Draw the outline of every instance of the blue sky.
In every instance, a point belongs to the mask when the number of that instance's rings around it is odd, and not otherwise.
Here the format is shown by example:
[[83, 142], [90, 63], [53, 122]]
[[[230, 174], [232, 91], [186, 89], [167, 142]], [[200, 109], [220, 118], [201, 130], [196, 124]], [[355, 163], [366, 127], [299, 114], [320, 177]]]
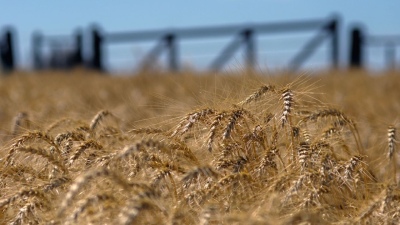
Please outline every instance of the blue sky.
[[64, 1], [45, 0], [35, 1], [10, 1], [0, 0], [1, 7], [0, 14], [0, 28], [6, 25], [11, 25], [15, 27], [18, 33], [19, 45], [19, 61], [24, 65], [28, 64], [29, 59], [28, 55], [30, 47], [30, 36], [34, 30], [40, 30], [47, 34], [68, 34], [78, 27], [86, 28], [93, 23], [99, 23], [104, 30], [111, 31], [126, 31], [188, 27], [199, 26], [281, 21], [318, 18], [323, 18], [337, 12], [342, 18], [342, 39], [348, 37], [343, 32], [348, 30], [351, 24], [358, 23], [364, 24], [370, 34], [400, 34], [400, 1], [396, 0], [372, 1], [350, 0], [211, 0], [194, 1], [180, 0], [157, 1], [153, 0], [139, 1], [128, 1], [124, 0], [114, 1], [85, 0], [81, 1], [74, 0]]

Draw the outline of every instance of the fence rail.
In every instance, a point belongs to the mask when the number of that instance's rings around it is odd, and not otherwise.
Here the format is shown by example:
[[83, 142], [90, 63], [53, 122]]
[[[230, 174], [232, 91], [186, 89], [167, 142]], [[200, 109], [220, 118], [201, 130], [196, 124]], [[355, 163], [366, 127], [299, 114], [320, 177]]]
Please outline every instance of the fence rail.
[[[140, 65], [146, 66], [157, 60], [165, 51], [167, 54], [167, 61], [168, 69], [172, 71], [176, 71], [180, 70], [180, 41], [195, 39], [226, 37], [233, 37], [232, 41], [227, 43], [224, 47], [209, 64], [209, 69], [216, 71], [222, 69], [223, 67], [241, 47], [244, 47], [244, 59], [246, 67], [250, 69], [254, 68], [257, 62], [257, 35], [264, 35], [303, 32], [316, 32], [315, 37], [308, 41], [304, 47], [289, 61], [289, 69], [294, 70], [298, 69], [326, 39], [331, 39], [330, 49], [331, 61], [332, 67], [337, 68], [339, 59], [338, 26], [338, 17], [334, 16], [325, 18], [310, 20], [267, 23], [257, 23], [242, 25], [235, 25], [159, 30], [155, 30], [123, 32], [107, 32], [97, 27], [93, 27], [87, 32], [89, 41], [84, 43], [82, 32], [76, 32], [72, 35], [47, 36], [37, 32], [33, 35], [32, 42], [32, 52], [35, 69], [52, 68], [64, 69], [77, 66], [81, 66], [102, 71], [106, 71], [105, 64], [106, 56], [103, 50], [108, 46], [120, 43], [135, 43], [152, 41], [156, 43], [141, 61]], [[83, 49], [90, 49], [91, 54], [85, 58], [83, 55]], [[64, 44], [68, 40], [73, 40], [73, 45], [66, 49]], [[44, 54], [44, 48], [48, 49], [47, 54]]]
[[297, 70], [304, 62], [326, 38], [326, 36], [331, 37], [331, 66], [337, 68], [339, 59], [338, 26], [338, 19], [335, 15], [328, 18], [300, 21], [296, 21], [269, 23], [262, 23], [243, 25], [237, 25], [205, 27], [178, 29], [145, 31], [125, 32], [101, 32], [98, 30], [93, 30], [93, 48], [98, 50], [93, 56], [93, 61], [99, 70], [103, 68], [103, 57], [102, 52], [103, 46], [118, 43], [149, 41], [159, 41], [143, 60], [142, 64], [146, 65], [158, 57], [164, 50], [168, 51], [168, 60], [169, 70], [174, 71], [179, 70], [178, 44], [179, 40], [224, 37], [234, 36], [234, 40], [229, 43], [224, 48], [210, 64], [209, 68], [212, 70], [220, 70], [240, 47], [244, 45], [245, 49], [245, 61], [246, 67], [251, 69], [255, 67], [257, 58], [256, 35], [300, 32], [309, 31], [318, 31], [316, 37], [310, 40], [293, 59], [289, 62], [289, 69], [293, 70]]

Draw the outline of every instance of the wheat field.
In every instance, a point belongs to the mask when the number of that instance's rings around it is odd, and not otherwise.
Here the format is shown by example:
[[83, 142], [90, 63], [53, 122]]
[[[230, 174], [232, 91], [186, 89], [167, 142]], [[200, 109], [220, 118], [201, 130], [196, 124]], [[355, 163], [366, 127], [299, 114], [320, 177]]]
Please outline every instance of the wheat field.
[[400, 224], [400, 198], [397, 130], [400, 125], [400, 73], [370, 74], [364, 71], [344, 71], [295, 74], [286, 73], [249, 75], [243, 72], [220, 74], [142, 74], [128, 77], [103, 75], [85, 71], [18, 73], [0, 79], [0, 224], [271, 224]]

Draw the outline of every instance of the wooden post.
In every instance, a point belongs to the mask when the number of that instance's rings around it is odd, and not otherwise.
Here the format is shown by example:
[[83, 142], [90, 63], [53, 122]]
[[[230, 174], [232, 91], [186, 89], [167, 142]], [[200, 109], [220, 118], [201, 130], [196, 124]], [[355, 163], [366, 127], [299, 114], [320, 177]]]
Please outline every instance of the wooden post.
[[331, 47], [332, 51], [331, 55], [332, 67], [334, 68], [338, 68], [339, 64], [339, 38], [338, 25], [339, 23], [337, 18], [333, 18], [329, 26], [328, 27], [329, 30], [331, 35]]
[[102, 43], [103, 39], [102, 36], [97, 28], [93, 28], [92, 33], [92, 68], [96, 70], [102, 71], [104, 69], [102, 63]]
[[353, 28], [351, 32], [350, 43], [350, 58], [349, 56], [350, 61], [349, 63], [350, 67], [357, 68], [361, 68], [363, 65], [363, 43], [364, 39], [363, 34], [360, 28]]
[[11, 72], [15, 69], [14, 46], [13, 40], [14, 36], [11, 28], [6, 28], [1, 41], [1, 50], [0, 48], [1, 54], [0, 54], [2, 66], [3, 71], [7, 72]]

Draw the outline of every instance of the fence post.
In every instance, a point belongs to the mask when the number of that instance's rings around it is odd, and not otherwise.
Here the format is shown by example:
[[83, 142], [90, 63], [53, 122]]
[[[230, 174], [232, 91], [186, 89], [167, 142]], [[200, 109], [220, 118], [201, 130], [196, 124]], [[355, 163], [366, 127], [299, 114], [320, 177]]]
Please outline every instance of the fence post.
[[100, 32], [97, 28], [93, 28], [92, 33], [92, 59], [91, 63], [92, 68], [97, 70], [102, 71], [103, 70], [102, 59], [102, 42], [103, 40], [102, 36]]
[[363, 65], [363, 47], [364, 37], [363, 33], [360, 28], [356, 27], [351, 30], [350, 50], [350, 63], [349, 61], [350, 67], [357, 68], [361, 68]]
[[332, 35], [332, 63], [334, 67], [334, 68], [338, 68], [339, 64], [339, 24], [338, 19], [335, 19], [332, 23], [332, 31], [331, 29]]
[[327, 28], [330, 33], [331, 37], [331, 57], [332, 67], [334, 68], [338, 68], [339, 62], [339, 34], [338, 27], [339, 29], [338, 23], [339, 25], [338, 18], [336, 17], [334, 18], [333, 18], [326, 28]]
[[254, 31], [251, 29], [245, 29], [243, 33], [244, 40], [246, 47], [246, 65], [247, 69], [252, 70], [255, 68], [256, 59], [255, 48]]
[[176, 36], [173, 34], [169, 34], [165, 36], [166, 45], [168, 49], [169, 53], [169, 67], [170, 71], [174, 72], [178, 71], [178, 55], [177, 57], [178, 52], [176, 40]]
[[10, 72], [14, 70], [15, 68], [14, 48], [13, 37], [14, 36], [11, 28], [7, 28], [4, 33], [1, 42], [0, 56], [2, 65], [2, 68], [4, 72]]

